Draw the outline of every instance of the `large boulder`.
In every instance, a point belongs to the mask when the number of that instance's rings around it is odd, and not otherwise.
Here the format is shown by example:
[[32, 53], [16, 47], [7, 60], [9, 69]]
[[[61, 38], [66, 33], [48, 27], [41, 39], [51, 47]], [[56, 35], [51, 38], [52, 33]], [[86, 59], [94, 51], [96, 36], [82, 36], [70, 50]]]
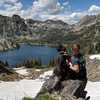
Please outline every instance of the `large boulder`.
[[[61, 100], [85, 100], [86, 92], [84, 91], [85, 85], [86, 84], [82, 84], [82, 81], [76, 80], [67, 80], [59, 81], [59, 78], [56, 76], [54, 75], [50, 77], [44, 84], [42, 89], [44, 89], [44, 88], [51, 94], [55, 95], [59, 97], [60, 95], [61, 99]], [[74, 95], [75, 93], [75, 97]], [[78, 96], [78, 99], [77, 98]]]
[[61, 92], [61, 97], [62, 99], [60, 100], [77, 100], [77, 98], [81, 100], [81, 99], [84, 100], [85, 100], [85, 97], [87, 92], [84, 91], [85, 85], [86, 84], [81, 81], [77, 80], [66, 80], [62, 82], [62, 86], [63, 88]]
[[100, 59], [91, 59], [87, 58], [87, 76], [89, 81], [93, 81], [94, 82], [100, 81]]

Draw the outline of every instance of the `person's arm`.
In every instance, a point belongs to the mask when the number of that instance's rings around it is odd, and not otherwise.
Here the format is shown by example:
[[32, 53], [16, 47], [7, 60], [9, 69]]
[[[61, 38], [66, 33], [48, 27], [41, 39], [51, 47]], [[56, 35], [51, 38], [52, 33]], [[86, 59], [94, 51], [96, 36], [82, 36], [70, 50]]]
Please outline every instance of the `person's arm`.
[[72, 65], [70, 62], [70, 69], [77, 73], [79, 73], [79, 68], [80, 70], [79, 66], [80, 68], [79, 64]]
[[73, 57], [71, 60], [70, 67], [71, 70], [77, 73], [79, 73], [80, 69], [79, 59], [77, 57]]

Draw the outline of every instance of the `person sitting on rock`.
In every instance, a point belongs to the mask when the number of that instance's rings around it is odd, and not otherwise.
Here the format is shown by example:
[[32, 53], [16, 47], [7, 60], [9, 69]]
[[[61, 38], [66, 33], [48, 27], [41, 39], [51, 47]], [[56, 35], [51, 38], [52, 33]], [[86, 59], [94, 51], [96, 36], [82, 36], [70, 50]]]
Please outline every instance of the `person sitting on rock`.
[[68, 100], [63, 98], [66, 98], [67, 94], [68, 95], [72, 96], [70, 97], [74, 96], [78, 98], [83, 96], [83, 94], [87, 81], [86, 67], [85, 69], [86, 66], [84, 57], [80, 52], [80, 45], [78, 44], [73, 44], [72, 49], [72, 53], [70, 65], [69, 69], [70, 69], [69, 71], [70, 75], [68, 80], [64, 82], [62, 82], [62, 84], [64, 88], [62, 90], [62, 94], [61, 92], [63, 99], [61, 100]]
[[[65, 76], [66, 78], [67, 74], [66, 76], [69, 65], [70, 60], [70, 56], [67, 54], [66, 49], [63, 45], [60, 45], [58, 51], [59, 55], [58, 56], [58, 60], [57, 58], [58, 62], [57, 60], [58, 66], [57, 65], [58, 70], [55, 72], [54, 70], [54, 72], [56, 75], [61, 77], [61, 80], [63, 77], [63, 80]], [[55, 73], [58, 72], [58, 74]]]
[[52, 90], [59, 90], [61, 87], [60, 83], [62, 83], [60, 82], [66, 79], [67, 79], [68, 75], [68, 71], [70, 64], [69, 66], [70, 59], [70, 55], [67, 54], [66, 49], [63, 45], [59, 45], [58, 52], [59, 53], [57, 61], [58, 64], [55, 68], [53, 72], [54, 79], [55, 78], [56, 78], [54, 83], [53, 81]]
[[71, 76], [72, 79], [87, 80], [86, 69], [86, 62], [84, 57], [80, 52], [80, 45], [78, 44], [73, 44], [72, 50], [72, 54], [71, 59], [70, 68], [73, 72], [74, 75]]

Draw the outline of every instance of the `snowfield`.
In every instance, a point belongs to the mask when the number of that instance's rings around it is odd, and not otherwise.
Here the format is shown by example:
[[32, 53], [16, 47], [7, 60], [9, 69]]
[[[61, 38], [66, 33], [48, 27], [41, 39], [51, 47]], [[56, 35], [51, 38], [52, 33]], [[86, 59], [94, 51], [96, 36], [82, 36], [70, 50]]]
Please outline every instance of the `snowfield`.
[[92, 82], [88, 81], [87, 85], [85, 90], [87, 91], [87, 97], [90, 96], [90, 100], [100, 100], [100, 82]]
[[1, 82], [0, 85], [0, 100], [22, 100], [22, 99], [24, 96], [29, 97], [33, 97], [34, 98], [40, 90], [43, 83], [44, 82], [42, 82], [38, 80], [22, 80], [18, 82]]
[[46, 79], [48, 79], [51, 74], [52, 76], [52, 72], [54, 71], [48, 71], [43, 74], [41, 75], [40, 76], [38, 79], [32, 80], [26, 80], [26, 79], [19, 81], [9, 82], [5, 82], [1, 81], [0, 84], [0, 100], [22, 100], [23, 97], [28, 97], [35, 98], [38, 93], [40, 90], [42, 86]]

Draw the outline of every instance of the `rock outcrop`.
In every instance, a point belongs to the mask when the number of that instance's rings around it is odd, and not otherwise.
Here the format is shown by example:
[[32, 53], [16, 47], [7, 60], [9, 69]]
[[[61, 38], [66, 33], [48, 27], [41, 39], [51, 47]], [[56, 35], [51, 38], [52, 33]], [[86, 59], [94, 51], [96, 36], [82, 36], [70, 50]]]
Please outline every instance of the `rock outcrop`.
[[[60, 81], [58, 84], [58, 81], [56, 77], [52, 76], [44, 83], [42, 90], [41, 91], [45, 90], [44, 89], [48, 90], [46, 91], [50, 93], [51, 96], [52, 94], [55, 95], [57, 98], [57, 96], [61, 98], [60, 100], [86, 100], [86, 93], [88, 92], [84, 91], [85, 85], [83, 88], [83, 84], [82, 84], [80, 89], [78, 91], [78, 88], [81, 83], [81, 81], [77, 80], [68, 80]], [[81, 95], [80, 93], [81, 91]], [[58, 98], [57, 100], [59, 100]]]
[[[30, 19], [26, 19], [26, 20], [17, 15], [14, 15], [11, 17], [4, 16], [0, 15], [0, 37], [13, 37], [17, 35], [17, 36], [24, 35], [32, 35], [34, 39], [39, 39], [43, 37], [45, 37], [46, 34], [50, 34], [50, 33], [53, 29], [57, 30], [61, 30], [61, 33], [64, 33], [72, 27], [66, 23], [63, 23], [65, 22], [59, 20], [59, 21], [48, 20], [43, 22], [44, 21], [38, 21]], [[38, 36], [35, 36], [36, 35]]]
[[5, 39], [0, 39], [0, 51], [7, 51], [7, 50], [15, 48], [19, 48], [19, 45], [17, 44], [15, 44], [17, 43], [11, 40]]
[[[45, 90], [50, 93], [51, 96], [52, 94], [56, 96], [56, 97], [60, 97], [60, 100], [86, 100], [86, 93], [88, 92], [84, 91], [86, 84], [87, 81], [83, 81], [76, 79], [78, 80], [75, 80], [68, 78], [67, 73], [65, 79], [60, 72], [59, 75], [59, 76], [55, 74], [55, 70], [54, 68], [54, 72], [52, 76], [48, 79], [46, 81], [43, 86], [42, 90], [41, 91], [44, 91]], [[56, 71], [58, 71], [57, 69]], [[43, 92], [39, 92], [41, 93]], [[58, 98], [57, 100], [59, 100]]]
[[87, 72], [88, 80], [95, 82], [100, 81], [100, 60], [98, 59], [91, 59], [87, 58]]
[[[77, 79], [75, 83], [74, 80], [66, 80], [66, 79], [62, 81], [58, 84], [57, 85], [56, 82], [57, 84], [58, 80], [57, 76], [51, 76], [44, 84], [42, 90], [40, 91], [43, 91], [44, 88], [46, 88], [46, 92], [50, 91], [48, 92], [51, 94], [48, 94], [52, 96], [52, 93], [55, 97], [59, 97], [58, 98], [57, 100], [90, 100], [89, 98], [91, 97], [86, 97], [88, 98], [85, 97], [87, 93], [87, 91], [83, 91], [83, 92], [80, 97], [80, 98], [77, 99], [77, 98], [72, 95], [73, 93], [72, 94], [73, 88], [75, 93], [75, 94], [79, 95], [81, 95], [77, 93], [79, 92], [75, 90], [75, 86], [76, 88], [79, 84], [79, 82]], [[87, 73], [88, 81], [95, 82], [96, 82], [100, 81], [100, 60], [98, 59], [91, 59], [88, 57], [86, 57], [86, 59], [87, 65], [86, 63]], [[54, 86], [55, 86], [55, 85], [56, 84], [56, 89]], [[39, 92], [42, 94], [43, 92]], [[59, 98], [60, 96], [60, 99]]]
[[21, 75], [20, 75], [17, 73], [11, 68], [9, 66], [7, 62], [4, 62], [0, 61], [0, 81], [12, 81], [19, 80], [25, 78]]
[[25, 23], [25, 20], [20, 17], [21, 16], [15, 15], [14, 15], [11, 17], [4, 16], [0, 15], [0, 37], [3, 38], [1, 37], [5, 38], [10, 37], [14, 37], [16, 33], [17, 35], [18, 33], [21, 34], [26, 34], [28, 31], [27, 27]]
[[0, 62], [0, 74], [3, 73], [7, 73], [8, 74], [13, 72], [8, 68], [8, 64], [1, 61]]

